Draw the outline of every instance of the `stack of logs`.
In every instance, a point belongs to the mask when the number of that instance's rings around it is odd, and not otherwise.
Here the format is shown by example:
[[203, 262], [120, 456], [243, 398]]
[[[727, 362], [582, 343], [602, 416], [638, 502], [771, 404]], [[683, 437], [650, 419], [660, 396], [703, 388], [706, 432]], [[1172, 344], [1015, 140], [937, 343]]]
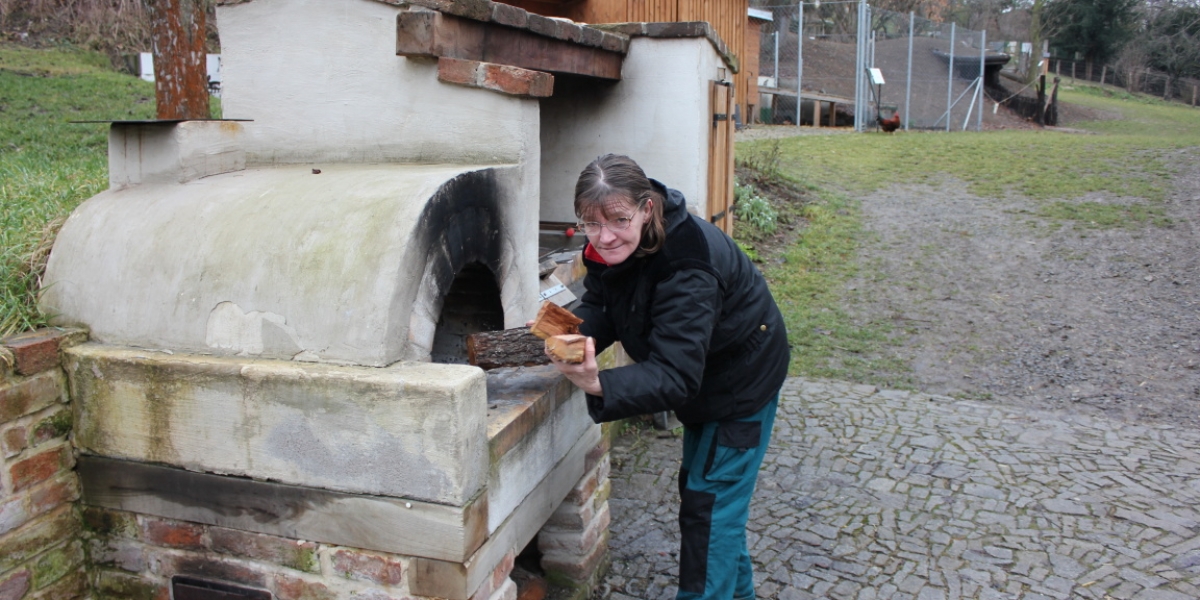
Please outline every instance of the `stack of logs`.
[[551, 355], [565, 362], [583, 363], [586, 337], [579, 334], [579, 325], [583, 321], [568, 311], [547, 300], [541, 307], [537, 316], [529, 328], [522, 327], [492, 332], [482, 332], [469, 335], [466, 341], [469, 363], [485, 370], [497, 368], [549, 364]]

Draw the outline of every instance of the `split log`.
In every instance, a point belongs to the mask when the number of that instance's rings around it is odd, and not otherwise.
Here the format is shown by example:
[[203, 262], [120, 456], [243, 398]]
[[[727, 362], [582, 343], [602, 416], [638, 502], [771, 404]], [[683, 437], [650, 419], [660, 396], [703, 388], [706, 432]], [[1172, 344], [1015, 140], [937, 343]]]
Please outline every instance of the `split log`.
[[571, 335], [557, 335], [549, 337], [545, 341], [545, 349], [562, 361], [570, 363], [581, 363], [584, 361], [587, 336], [573, 334]]
[[504, 367], [528, 366], [549, 364], [550, 360], [546, 355], [544, 342], [524, 327], [498, 331], [474, 333], [467, 336], [466, 343], [469, 364], [488, 370]]
[[546, 339], [556, 335], [570, 335], [579, 333], [578, 325], [583, 321], [567, 310], [549, 301], [544, 301], [530, 329], [531, 333], [542, 339]]

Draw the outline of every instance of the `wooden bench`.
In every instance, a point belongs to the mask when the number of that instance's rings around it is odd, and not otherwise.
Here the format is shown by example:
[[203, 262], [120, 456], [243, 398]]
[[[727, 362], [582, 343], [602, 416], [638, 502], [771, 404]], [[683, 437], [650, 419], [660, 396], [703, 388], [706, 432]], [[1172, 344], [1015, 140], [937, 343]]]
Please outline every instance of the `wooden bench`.
[[[853, 99], [808, 92], [803, 92], [798, 101], [809, 100], [813, 101], [813, 127], [821, 127], [822, 104], [829, 103], [828, 118], [828, 126], [835, 126], [836, 104], [853, 104]], [[764, 86], [758, 86], [758, 93], [795, 98], [797, 97], [797, 91]]]

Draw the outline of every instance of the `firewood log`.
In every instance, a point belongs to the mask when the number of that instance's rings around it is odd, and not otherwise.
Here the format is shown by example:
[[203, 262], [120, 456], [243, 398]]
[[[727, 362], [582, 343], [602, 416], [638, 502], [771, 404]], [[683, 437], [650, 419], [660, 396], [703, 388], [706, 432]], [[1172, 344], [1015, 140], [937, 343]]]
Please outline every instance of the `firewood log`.
[[544, 301], [529, 331], [541, 339], [547, 339], [552, 336], [558, 335], [579, 334], [578, 325], [583, 321], [570, 312], [549, 301]]
[[550, 337], [545, 340], [545, 348], [555, 357], [565, 362], [572, 363], [581, 363], [584, 361], [587, 336], [572, 334], [566, 335], [555, 335]]
[[488, 370], [496, 368], [540, 365], [550, 363], [550, 358], [546, 356], [544, 342], [524, 327], [520, 327], [506, 330], [475, 333], [467, 336], [466, 343], [469, 364]]

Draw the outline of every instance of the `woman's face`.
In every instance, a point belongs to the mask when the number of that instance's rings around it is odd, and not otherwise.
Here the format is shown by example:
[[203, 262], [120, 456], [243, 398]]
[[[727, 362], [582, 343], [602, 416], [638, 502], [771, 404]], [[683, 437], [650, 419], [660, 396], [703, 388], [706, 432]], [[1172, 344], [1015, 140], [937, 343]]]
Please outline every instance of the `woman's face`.
[[610, 265], [617, 265], [628, 259], [639, 247], [643, 227], [653, 200], [648, 200], [640, 207], [630, 199], [618, 196], [607, 199], [600, 207], [581, 217], [581, 225], [591, 244], [605, 261]]

